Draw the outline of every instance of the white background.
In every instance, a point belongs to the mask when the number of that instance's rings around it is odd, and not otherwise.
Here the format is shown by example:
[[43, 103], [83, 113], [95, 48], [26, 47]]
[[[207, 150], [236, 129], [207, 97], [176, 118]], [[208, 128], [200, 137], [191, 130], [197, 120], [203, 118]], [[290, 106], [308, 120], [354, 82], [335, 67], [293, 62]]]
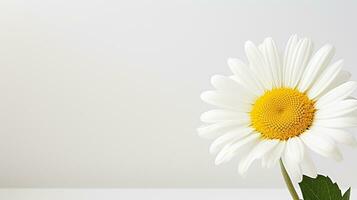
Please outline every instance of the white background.
[[[135, 0], [131, 1], [106, 0], [102, 1], [73, 0], [50, 1], [46, 0], [1, 0], [0, 8], [0, 187], [190, 187], [279, 187], [283, 185], [278, 169], [264, 170], [257, 164], [251, 168], [245, 179], [236, 174], [237, 162], [217, 167], [213, 164], [214, 156], [208, 154], [209, 141], [198, 138], [196, 128], [200, 125], [199, 114], [210, 108], [199, 100], [200, 92], [210, 88], [209, 79], [212, 74], [229, 74], [226, 57], [244, 57], [243, 46], [246, 40], [261, 42], [266, 36], [272, 36], [282, 49], [290, 35], [294, 33], [313, 38], [316, 48], [327, 42], [334, 44], [337, 49], [336, 59], [344, 58], [347, 70], [351, 71], [355, 80], [357, 72], [357, 44], [356, 13], [357, 3], [343, 0], [293, 1], [206, 1], [202, 0], [156, 1]], [[344, 185], [357, 185], [357, 172], [356, 149], [341, 147], [346, 161], [338, 163], [314, 156], [318, 169]]]
[[217, 200], [256, 199], [265, 199], [269, 195], [269, 199], [280, 200], [285, 200], [290, 198], [288, 191], [283, 189], [0, 189], [0, 198], [8, 200], [103, 200], [101, 199], [110, 200], [165, 200], [169, 199], [174, 200], [190, 199], [195, 200], [199, 199], [212, 200]]

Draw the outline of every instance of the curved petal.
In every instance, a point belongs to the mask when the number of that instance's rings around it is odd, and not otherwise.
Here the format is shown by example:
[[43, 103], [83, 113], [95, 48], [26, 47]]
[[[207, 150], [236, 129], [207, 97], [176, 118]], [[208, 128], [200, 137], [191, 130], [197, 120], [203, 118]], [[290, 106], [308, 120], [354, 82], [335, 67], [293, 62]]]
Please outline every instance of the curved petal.
[[308, 155], [306, 151], [305, 150], [304, 160], [301, 162], [300, 167], [301, 170], [303, 174], [313, 178], [316, 178], [317, 176], [317, 171], [315, 166], [309, 155]]
[[238, 140], [241, 139], [246, 136], [253, 132], [253, 129], [250, 127], [239, 127], [229, 131], [223, 135], [217, 138], [211, 145], [209, 150], [211, 154], [217, 153], [219, 150], [221, 148], [226, 145], [230, 143], [233, 143]]
[[342, 68], [343, 62], [343, 60], [340, 60], [336, 62], [328, 67], [321, 75], [312, 86], [310, 90], [307, 93], [310, 99], [315, 99], [320, 94], [330, 85], [340, 72]]
[[351, 116], [347, 116], [345, 117], [332, 118], [324, 119], [319, 119], [314, 122], [314, 126], [318, 126], [330, 128], [343, 128], [356, 127], [357, 125], [357, 117]]
[[232, 144], [229, 144], [223, 147], [223, 148], [218, 154], [216, 157], [215, 162], [216, 165], [223, 164], [221, 163], [227, 162], [233, 158], [236, 154], [238, 150], [242, 148], [243, 146], [251, 144], [259, 140], [260, 135], [256, 133], [253, 133]]
[[351, 73], [350, 73], [347, 71], [341, 70], [335, 79], [320, 93], [322, 94], [319, 94], [317, 98], [318, 98], [324, 95], [331, 90], [344, 83], [349, 81], [351, 77]]
[[279, 140], [263, 140], [258, 143], [246, 157], [241, 160], [238, 167], [238, 171], [240, 174], [244, 174], [248, 169], [253, 162], [257, 159], [261, 158], [268, 152], [276, 146], [279, 142]]
[[291, 65], [290, 78], [288, 86], [292, 88], [295, 88], [300, 80], [303, 73], [311, 56], [312, 51], [313, 47], [312, 43], [310, 39], [305, 38], [301, 40], [300, 40], [297, 45], [294, 53], [292, 57], [292, 61]]
[[344, 130], [338, 129], [329, 128], [323, 127], [315, 127], [316, 131], [327, 135], [336, 142], [353, 146], [357, 146], [357, 142], [355, 137], [350, 133]]
[[286, 153], [288, 153], [292, 161], [296, 162], [294, 163], [301, 163], [304, 157], [304, 145], [300, 139], [299, 137], [294, 137], [289, 139], [288, 140], [286, 146]]
[[205, 102], [212, 105], [227, 109], [232, 109], [238, 111], [244, 112], [248, 112], [251, 110], [251, 106], [253, 105], [243, 102], [242, 97], [238, 96], [238, 95], [226, 92], [218, 91], [206, 91], [201, 94], [201, 99]]
[[334, 53], [334, 49], [332, 45], [327, 44], [317, 51], [308, 64], [299, 83], [298, 87], [299, 91], [304, 92], [308, 90], [321, 72], [324, 70], [332, 58]]
[[342, 69], [336, 78], [331, 84], [331, 87], [334, 88], [343, 83], [349, 81], [351, 77], [351, 73], [347, 71], [343, 70]]
[[253, 92], [256, 96], [260, 96], [264, 91], [264, 88], [260, 82], [256, 78], [253, 74], [253, 73], [248, 66], [244, 64], [241, 60], [233, 58], [228, 58], [227, 63], [229, 66], [231, 70], [235, 75], [233, 78], [236, 80], [237, 78], [241, 84], [248, 90]]
[[349, 81], [342, 84], [328, 92], [320, 98], [318, 99], [316, 103], [316, 107], [317, 109], [321, 109], [321, 108], [337, 101], [339, 101], [346, 98], [352, 94], [353, 92], [357, 87], [357, 83], [353, 81]]
[[285, 167], [291, 179], [295, 181], [293, 182], [301, 182], [302, 178], [302, 173], [300, 168], [299, 163], [297, 163], [292, 159], [293, 155], [291, 155], [291, 152], [285, 151], [283, 154], [282, 160]]
[[210, 139], [215, 138], [235, 128], [240, 127], [248, 127], [249, 123], [250, 122], [244, 122], [241, 120], [233, 120], [231, 121], [226, 121], [220, 122], [213, 124], [202, 126], [197, 129], [198, 134], [200, 137]]
[[285, 149], [286, 143], [285, 141], [280, 141], [277, 146], [272, 149], [271, 152], [268, 153], [263, 157], [262, 162], [262, 166], [265, 167], [269, 168], [275, 165], [281, 157]]
[[251, 41], [247, 41], [245, 44], [245, 50], [249, 63], [249, 65], [253, 72], [257, 77], [259, 81], [263, 84], [264, 88], [268, 90], [272, 89], [273, 85], [272, 82], [273, 84], [272, 74], [267, 65], [265, 61], [264, 57], [261, 52]]
[[283, 75], [283, 86], [287, 86], [290, 85], [291, 76], [290, 72], [293, 71], [293, 63], [295, 56], [296, 48], [298, 43], [298, 39], [297, 35], [293, 35], [289, 38], [285, 51], [284, 56], [283, 71], [282, 69]]
[[353, 111], [357, 110], [357, 100], [353, 99], [346, 99], [326, 106], [319, 110], [317, 110], [315, 115], [316, 119], [325, 119], [332, 118], [341, 117], [353, 112]]
[[210, 123], [214, 123], [218, 122], [235, 120], [238, 121], [240, 120], [248, 123], [249, 119], [249, 117], [248, 113], [234, 111], [230, 110], [219, 109], [215, 109], [203, 113], [200, 118], [202, 122]]
[[261, 51], [262, 51], [266, 61], [267, 65], [270, 70], [272, 74], [272, 80], [275, 87], [281, 87], [282, 85], [282, 70], [281, 57], [279, 54], [278, 48], [277, 48], [275, 43], [272, 38], [266, 38], [264, 41], [264, 42], [261, 47]]
[[313, 151], [325, 157], [329, 157], [334, 159], [338, 161], [342, 160], [342, 156], [336, 145], [334, 141], [328, 137], [320, 135], [317, 131], [310, 130], [305, 133], [303, 133], [300, 137], [307, 147], [311, 149]]
[[239, 95], [241, 98], [243, 102], [251, 103], [256, 97], [256, 95], [250, 91], [246, 89], [237, 82], [228, 77], [220, 75], [213, 75], [211, 79], [211, 84], [218, 90], [228, 92]]

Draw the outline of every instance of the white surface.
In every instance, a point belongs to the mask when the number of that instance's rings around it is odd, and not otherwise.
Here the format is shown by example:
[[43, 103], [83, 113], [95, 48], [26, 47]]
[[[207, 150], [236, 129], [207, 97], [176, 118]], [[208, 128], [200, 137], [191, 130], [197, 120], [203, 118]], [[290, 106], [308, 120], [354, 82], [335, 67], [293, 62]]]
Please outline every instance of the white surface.
[[209, 190], [205, 189], [147, 189], [145, 190], [139, 189], [64, 189], [0, 189], [0, 199], [13, 200], [88, 200], [116, 200], [120, 199], [127, 200], [194, 200], [202, 199], [207, 200], [226, 200], [249, 199], [255, 200], [267, 199], [282, 200], [291, 199], [287, 190], [277, 189], [259, 189], [261, 190], [253, 189], [213, 189]]
[[[174, 1], [158, 0], [151, 1], [141, 0], [126, 1], [110, 0], [99, 1], [77, 0], [50, 1], [46, 0], [1, 0], [0, 8], [0, 187], [278, 187], [283, 185], [277, 168], [270, 170], [263, 170], [257, 165], [250, 169], [246, 179], [238, 176], [235, 162], [216, 168], [213, 163], [214, 157], [208, 153], [209, 141], [198, 138], [195, 129], [200, 125], [199, 114], [209, 108], [198, 99], [200, 92], [209, 88], [209, 77], [215, 73], [228, 74], [229, 70], [226, 64], [226, 57], [244, 57], [243, 43], [249, 39], [259, 43], [265, 36], [272, 36], [282, 48], [290, 35], [294, 33], [311, 37], [317, 47], [329, 41], [337, 47], [336, 59], [344, 57], [347, 69], [357, 75], [356, 1], [325, 0], [309, 1], [239, 1], [235, 0], [219, 1], [181, 0]], [[346, 185], [357, 185], [357, 169], [356, 151], [349, 148], [342, 148], [346, 161], [339, 164], [320, 158], [315, 158], [319, 171], [329, 175], [335, 180]]]

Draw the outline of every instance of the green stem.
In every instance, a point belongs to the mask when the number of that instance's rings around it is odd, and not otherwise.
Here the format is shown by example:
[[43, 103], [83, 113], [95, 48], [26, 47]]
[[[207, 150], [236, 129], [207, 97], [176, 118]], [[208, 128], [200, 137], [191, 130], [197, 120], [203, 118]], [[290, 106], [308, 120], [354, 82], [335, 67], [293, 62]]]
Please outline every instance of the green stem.
[[287, 187], [291, 195], [293, 200], [299, 200], [299, 197], [289, 176], [283, 163], [281, 159], [280, 158], [280, 162], [281, 172], [283, 176]]

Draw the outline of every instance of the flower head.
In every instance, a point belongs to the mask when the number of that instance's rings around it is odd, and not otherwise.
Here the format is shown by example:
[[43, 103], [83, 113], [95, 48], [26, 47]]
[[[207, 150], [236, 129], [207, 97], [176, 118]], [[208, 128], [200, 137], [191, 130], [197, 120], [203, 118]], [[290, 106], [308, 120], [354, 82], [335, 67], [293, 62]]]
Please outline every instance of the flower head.
[[220, 164], [228, 161], [241, 152], [247, 152], [241, 156], [238, 169], [239, 173], [244, 174], [255, 160], [261, 159], [262, 165], [266, 167], [272, 167], [281, 158], [289, 174], [293, 179], [300, 181], [303, 174], [313, 177], [317, 176], [316, 170], [307, 152], [307, 148], [323, 156], [341, 160], [342, 156], [337, 147], [337, 143], [356, 145], [355, 137], [343, 129], [357, 125], [357, 100], [350, 96], [357, 87], [357, 83], [349, 80], [350, 74], [342, 69], [342, 59], [330, 64], [335, 49], [329, 44], [325, 45], [312, 56], [312, 42], [306, 38], [300, 39], [294, 34], [289, 40], [283, 57], [280, 53], [274, 42], [271, 38], [266, 38], [262, 44], [257, 47], [250, 41], [246, 42], [245, 49], [248, 60], [248, 65], [238, 59], [228, 58], [228, 64], [234, 75], [229, 76], [213, 75], [211, 82], [215, 90], [203, 92], [201, 96], [202, 100], [220, 108], [206, 112], [201, 115], [201, 120], [208, 124], [198, 129], [199, 135], [205, 138], [216, 138], [210, 148], [210, 153], [217, 153], [215, 163]]

